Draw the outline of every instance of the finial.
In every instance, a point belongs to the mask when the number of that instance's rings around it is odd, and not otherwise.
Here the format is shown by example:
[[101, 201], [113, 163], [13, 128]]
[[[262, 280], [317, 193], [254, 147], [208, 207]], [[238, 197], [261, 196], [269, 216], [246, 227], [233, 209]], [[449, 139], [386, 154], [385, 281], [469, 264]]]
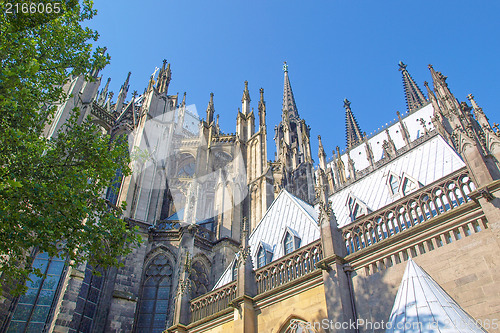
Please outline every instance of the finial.
[[428, 66], [429, 69], [433, 69], [433, 67], [430, 63]]
[[346, 97], [344, 100], [344, 108], [347, 108], [345, 109], [349, 108], [351, 103], [350, 102]]
[[[250, 99], [248, 85], [248, 81], [245, 81], [244, 84], [245, 86], [242, 99], [242, 102], [246, 101], [250, 102]], [[245, 112], [247, 112], [246, 110]]]
[[210, 94], [210, 102], [213, 103], [213, 100], [214, 94], [212, 91]]
[[406, 64], [405, 64], [401, 61], [399, 61], [399, 69], [397, 70], [401, 71], [405, 70], [407, 66]]
[[424, 86], [427, 87], [428, 87], [428, 82], [426, 81], [424, 81]]
[[262, 101], [263, 103], [264, 99], [264, 89], [262, 88], [260, 88], [260, 101]]
[[167, 62], [167, 61], [165, 58], [163, 61], [163, 68], [164, 70]]
[[286, 61], [284, 61], [283, 70], [284, 72], [288, 72], [288, 66]]

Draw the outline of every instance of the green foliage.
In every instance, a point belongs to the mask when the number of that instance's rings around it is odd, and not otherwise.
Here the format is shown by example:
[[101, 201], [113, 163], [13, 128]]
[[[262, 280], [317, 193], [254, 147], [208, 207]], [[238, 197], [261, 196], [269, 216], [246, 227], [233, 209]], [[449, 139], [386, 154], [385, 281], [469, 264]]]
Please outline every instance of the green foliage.
[[44, 128], [53, 117], [58, 103], [70, 97], [65, 95], [62, 88], [71, 76], [86, 75], [88, 80], [94, 79], [89, 74], [103, 67], [110, 59], [99, 47], [94, 52], [91, 42], [97, 40], [98, 34], [91, 29], [82, 27], [81, 22], [92, 18], [95, 14], [90, 0], [76, 1], [62, 1], [61, 13], [39, 14], [5, 13], [6, 2], [0, 1], [0, 155], [0, 272], [3, 281], [22, 281], [31, 273], [29, 253], [34, 249], [53, 255], [67, 256], [74, 265], [88, 259], [93, 267], [106, 267], [119, 264], [119, 257], [130, 252], [131, 246], [139, 241], [137, 234], [121, 217], [123, 207], [110, 208], [103, 196], [104, 190], [110, 186], [118, 168], [125, 175], [130, 173], [127, 141], [122, 139], [113, 141], [88, 120], [78, 123], [79, 113], [76, 109], [71, 118], [56, 138], [48, 139], [43, 135]]

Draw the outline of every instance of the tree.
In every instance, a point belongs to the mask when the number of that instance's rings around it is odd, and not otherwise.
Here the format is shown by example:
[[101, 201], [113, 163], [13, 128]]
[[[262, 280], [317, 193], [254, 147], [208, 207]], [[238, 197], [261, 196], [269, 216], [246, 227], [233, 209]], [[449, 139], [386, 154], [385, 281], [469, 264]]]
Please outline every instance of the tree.
[[[13, 7], [4, 1], [0, 1], [0, 145], [0, 271], [3, 282], [23, 281], [34, 271], [30, 264], [32, 250], [46, 252], [51, 256], [65, 257], [74, 265], [88, 260], [92, 267], [106, 267], [119, 264], [119, 257], [130, 252], [131, 246], [139, 241], [137, 234], [121, 217], [123, 207], [110, 207], [103, 196], [104, 190], [111, 186], [117, 169], [126, 175], [130, 172], [127, 140], [122, 139], [112, 140], [88, 120], [78, 123], [79, 111], [75, 110], [70, 120], [55, 138], [43, 137], [43, 129], [53, 117], [58, 103], [67, 98], [62, 88], [70, 76], [86, 75], [87, 80], [93, 80], [91, 73], [101, 69], [111, 58], [100, 49], [91, 44], [99, 38], [97, 32], [82, 26], [83, 22], [92, 18], [96, 13], [90, 0], [60, 1], [60, 11], [55, 10], [53, 1], [41, 1], [45, 7], [38, 6], [37, 12], [23, 13], [22, 1], [10, 1]], [[23, 286], [19, 282], [15, 289], [22, 290]], [[15, 12], [17, 2], [19, 11]]]

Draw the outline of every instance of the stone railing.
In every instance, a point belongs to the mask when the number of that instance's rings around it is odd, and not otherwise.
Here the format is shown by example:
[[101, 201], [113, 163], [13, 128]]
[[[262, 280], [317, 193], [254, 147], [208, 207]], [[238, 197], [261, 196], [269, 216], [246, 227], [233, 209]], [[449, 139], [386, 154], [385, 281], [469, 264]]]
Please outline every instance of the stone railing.
[[228, 308], [232, 300], [234, 300], [236, 296], [236, 281], [224, 286], [192, 300], [190, 305], [191, 315], [191, 322], [194, 322]]
[[255, 273], [257, 285], [257, 293], [259, 294], [273, 289], [285, 284], [309, 273], [316, 269], [316, 263], [322, 259], [323, 259], [323, 255], [320, 241], [316, 241], [302, 248], [265, 266], [258, 269]]
[[224, 135], [223, 135], [212, 137], [212, 142], [220, 142], [224, 143], [228, 142], [232, 142], [236, 141], [236, 136], [233, 134], [226, 134]]
[[99, 104], [94, 101], [91, 108], [91, 113], [99, 119], [106, 123], [109, 127], [111, 127], [115, 121], [115, 117], [109, 113], [102, 107]]
[[433, 183], [373, 213], [361, 218], [354, 223], [346, 226], [341, 229], [348, 253], [352, 253], [363, 249], [375, 243], [388, 238], [396, 234], [404, 231], [465, 203], [471, 200], [467, 195], [475, 189], [475, 187], [467, 172], [465, 167]]

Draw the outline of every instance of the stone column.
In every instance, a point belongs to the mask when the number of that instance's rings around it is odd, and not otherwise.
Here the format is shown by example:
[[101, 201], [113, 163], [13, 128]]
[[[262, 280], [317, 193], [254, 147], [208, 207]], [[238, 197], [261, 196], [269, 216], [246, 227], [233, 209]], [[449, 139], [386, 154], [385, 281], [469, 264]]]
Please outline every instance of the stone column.
[[328, 319], [332, 323], [347, 323], [349, 324], [340, 326], [348, 328], [342, 329], [338, 332], [357, 332], [349, 328], [351, 323], [356, 321], [356, 314], [350, 275], [350, 266], [345, 262], [344, 258], [347, 254], [342, 235], [324, 190], [320, 188], [320, 214], [318, 222], [320, 226], [323, 255], [324, 259], [316, 264], [323, 270], [323, 280]]
[[253, 298], [257, 293], [257, 285], [253, 268], [250, 247], [248, 244], [249, 237], [248, 232], [248, 224], [245, 217], [242, 233], [241, 243], [238, 261], [237, 262], [238, 268], [236, 298], [232, 303], [234, 310], [235, 324], [234, 322], [235, 332], [254, 333], [258, 333], [257, 324], [257, 319], [254, 306]]
[[190, 319], [191, 282], [190, 278], [192, 255], [194, 252], [194, 243], [197, 226], [193, 224], [183, 230], [180, 246], [180, 258], [179, 262], [184, 262], [180, 269], [177, 292], [175, 299], [173, 326], [168, 329], [168, 332], [182, 333], [187, 332], [186, 327], [189, 323]]

